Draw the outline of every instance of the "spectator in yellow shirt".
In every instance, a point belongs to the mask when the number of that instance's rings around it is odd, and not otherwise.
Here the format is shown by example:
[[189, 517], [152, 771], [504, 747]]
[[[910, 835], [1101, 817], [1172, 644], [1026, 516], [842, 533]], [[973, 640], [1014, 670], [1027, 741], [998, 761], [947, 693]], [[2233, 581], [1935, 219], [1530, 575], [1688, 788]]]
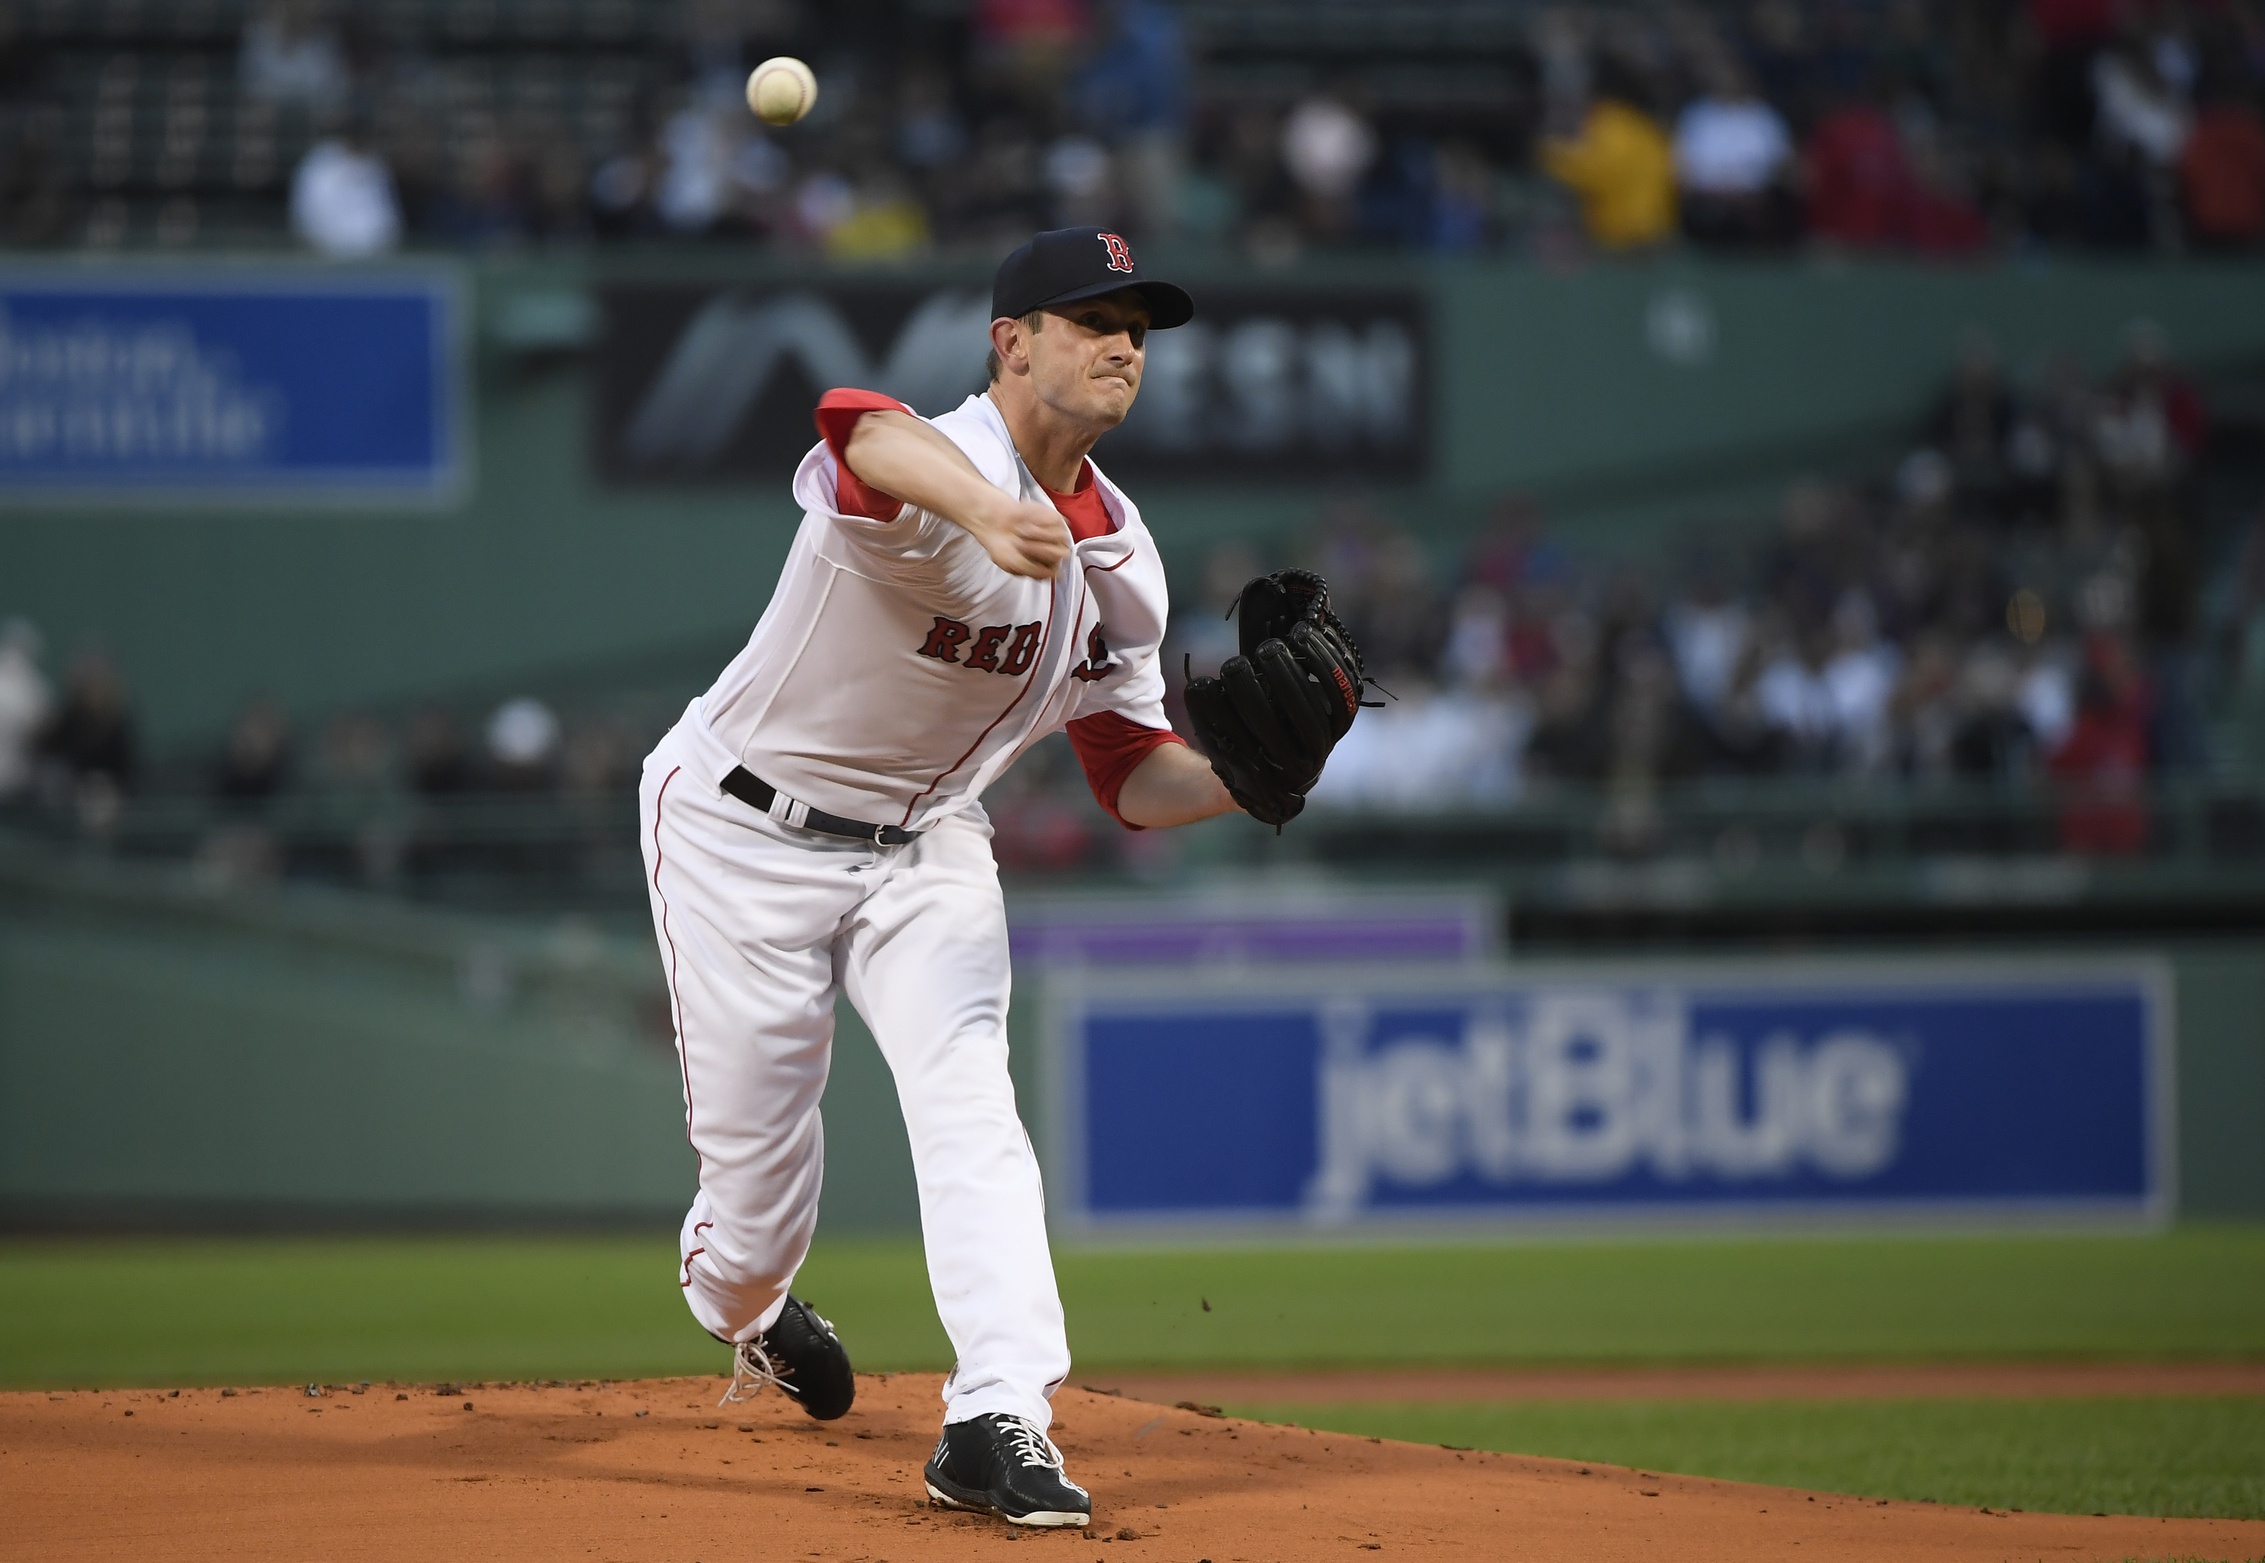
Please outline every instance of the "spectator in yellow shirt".
[[1579, 196], [1585, 228], [1593, 241], [1605, 249], [1624, 250], [1655, 244], [1676, 231], [1677, 213], [1674, 161], [1669, 138], [1658, 122], [1636, 104], [1634, 89], [1616, 79], [1619, 73], [1600, 69], [1594, 98], [1575, 137], [1549, 140], [1542, 145], [1544, 170]]

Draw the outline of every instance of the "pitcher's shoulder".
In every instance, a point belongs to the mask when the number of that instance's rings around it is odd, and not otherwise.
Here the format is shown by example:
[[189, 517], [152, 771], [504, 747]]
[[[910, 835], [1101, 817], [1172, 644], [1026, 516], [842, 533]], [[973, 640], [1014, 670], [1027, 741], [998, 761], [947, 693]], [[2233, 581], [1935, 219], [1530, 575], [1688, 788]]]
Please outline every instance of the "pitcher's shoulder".
[[1012, 493], [1020, 488], [1017, 454], [1001, 413], [986, 394], [979, 392], [969, 395], [959, 406], [927, 420], [963, 451], [987, 480]]

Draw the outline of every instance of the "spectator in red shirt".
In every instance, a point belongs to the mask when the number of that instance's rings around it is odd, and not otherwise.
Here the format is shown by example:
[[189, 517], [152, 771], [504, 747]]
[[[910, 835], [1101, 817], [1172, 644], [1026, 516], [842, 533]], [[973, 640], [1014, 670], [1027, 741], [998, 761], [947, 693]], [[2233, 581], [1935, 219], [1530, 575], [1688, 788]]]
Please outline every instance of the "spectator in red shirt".
[[2049, 768], [2064, 790], [2059, 832], [2062, 850], [2085, 855], [2126, 856], [2144, 852], [2149, 831], [2144, 789], [2150, 764], [2151, 697], [2126, 643], [2118, 636], [2097, 633], [2088, 644], [2076, 719], [2065, 742], [2051, 757]]
[[1895, 125], [1874, 101], [1857, 101], [1834, 111], [1819, 123], [1806, 148], [1809, 232], [1819, 239], [1858, 248], [1883, 248], [1907, 243], [1916, 184]]
[[1963, 254], [1985, 248], [1989, 236], [1986, 222], [1970, 203], [1932, 183], [1911, 157], [1895, 124], [1873, 95], [1843, 105], [1820, 122], [1805, 151], [1809, 231], [1819, 238], [1854, 248], [1906, 247], [1931, 254]]
[[2226, 249], [2254, 248], [2265, 235], [2265, 123], [2254, 103], [2225, 83], [2206, 79], [2201, 106], [2180, 160], [2179, 177], [2190, 239], [2199, 246]]
[[1034, 108], [1055, 103], [1074, 57], [1092, 29], [1091, 9], [1086, 0], [978, 0], [969, 14], [977, 75]]
[[1090, 9], [1084, 0], [977, 0], [972, 17], [976, 33], [983, 41], [1017, 46], [1039, 44], [1066, 51], [1083, 39], [1091, 23]]
[[2114, 35], [2122, 18], [2124, 7], [2118, 0], [2029, 0], [2027, 8], [2030, 22], [2047, 48], [2096, 47]]

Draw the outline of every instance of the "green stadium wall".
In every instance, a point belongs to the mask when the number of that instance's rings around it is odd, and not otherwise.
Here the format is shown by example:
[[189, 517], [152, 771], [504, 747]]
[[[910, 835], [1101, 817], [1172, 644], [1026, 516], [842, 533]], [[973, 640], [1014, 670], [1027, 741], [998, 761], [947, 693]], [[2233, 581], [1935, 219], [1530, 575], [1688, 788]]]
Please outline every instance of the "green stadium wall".
[[[462, 503], [439, 510], [0, 505], [0, 614], [29, 614], [63, 654], [86, 642], [109, 646], [133, 683], [146, 732], [162, 744], [210, 735], [249, 696], [271, 693], [299, 712], [480, 694], [717, 643], [744, 632], [761, 610], [797, 519], [781, 485], [697, 492], [609, 490], [594, 478], [586, 450], [592, 388], [587, 325], [599, 281], [792, 276], [754, 261], [709, 253], [638, 260], [500, 260], [469, 265], [475, 476]], [[1969, 334], [1987, 331], [2018, 375], [2060, 351], [2105, 368], [2134, 320], [2154, 320], [2185, 362], [2213, 368], [2265, 357], [2265, 268], [2235, 264], [2069, 261], [1970, 268], [1816, 262], [1723, 264], [1677, 259], [1556, 271], [1496, 263], [1318, 263], [1271, 274], [1191, 258], [1180, 270], [1200, 290], [1206, 280], [1420, 285], [1431, 297], [1438, 438], [1429, 482], [1375, 496], [1385, 510], [1441, 536], [1470, 527], [1505, 489], [1534, 492], [1573, 541], [1605, 549], [1655, 540], [1667, 528], [1751, 514], [1788, 475], [1881, 452], [1921, 414]], [[1145, 513], [1168, 550], [1183, 559], [1224, 537], [1272, 538], [1311, 522], [1322, 487], [1144, 486]]]
[[[305, 893], [217, 898], [164, 875], [79, 868], [60, 878], [0, 857], [0, 1226], [74, 1231], [550, 1224], [673, 1226], [695, 1178], [658, 964], [642, 936], [578, 925], [506, 923]], [[2176, 971], [2180, 1209], [2186, 1217], [2265, 1218], [2265, 939], [2152, 942]], [[909, 1157], [891, 1080], [869, 1036], [844, 1005], [825, 1110], [828, 1152], [823, 1220], [830, 1231], [911, 1231], [917, 1224]], [[1025, 1112], [1041, 1135], [1033, 1021], [1043, 1008], [1035, 974], [1026, 973], [1015, 1010], [1014, 1067]]]

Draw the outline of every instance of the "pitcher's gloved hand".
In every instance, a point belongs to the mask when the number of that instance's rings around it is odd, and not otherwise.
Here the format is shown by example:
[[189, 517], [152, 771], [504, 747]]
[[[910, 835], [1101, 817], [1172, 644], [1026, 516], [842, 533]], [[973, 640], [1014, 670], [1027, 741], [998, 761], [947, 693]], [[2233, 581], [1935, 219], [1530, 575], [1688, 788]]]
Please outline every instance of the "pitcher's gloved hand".
[[1229, 613], [1238, 615], [1239, 655], [1227, 659], [1217, 676], [1190, 679], [1184, 694], [1197, 742], [1237, 804], [1252, 817], [1278, 828], [1300, 812], [1332, 749], [1351, 727], [1366, 680], [1359, 652], [1342, 622], [1329, 609], [1326, 583], [1311, 571], [1281, 570], [1248, 582]]

